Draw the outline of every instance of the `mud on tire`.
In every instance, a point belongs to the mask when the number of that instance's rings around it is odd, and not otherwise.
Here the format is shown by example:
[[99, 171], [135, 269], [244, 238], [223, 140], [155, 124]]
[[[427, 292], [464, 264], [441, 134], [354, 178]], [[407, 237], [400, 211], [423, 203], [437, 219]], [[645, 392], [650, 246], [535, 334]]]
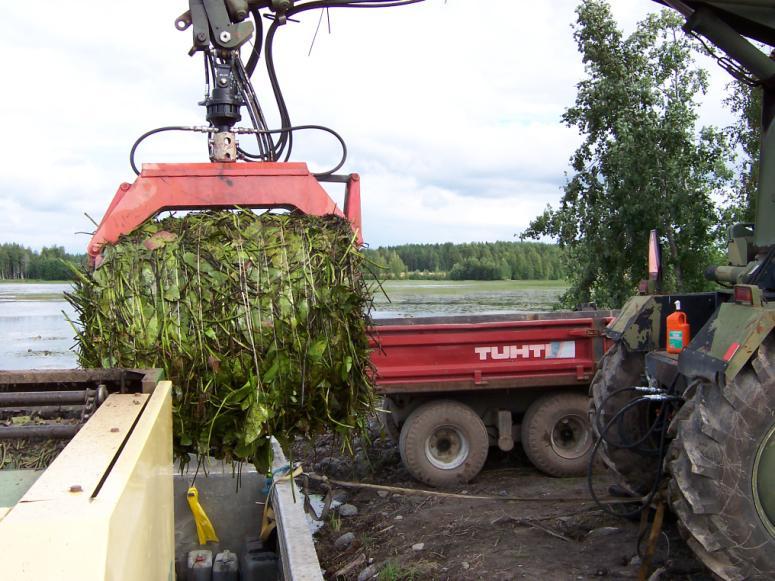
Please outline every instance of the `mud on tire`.
[[538, 469], [547, 474], [559, 477], [585, 475], [593, 441], [593, 437], [588, 419], [587, 410], [589, 405], [588, 398], [583, 394], [565, 392], [542, 397], [531, 404], [523, 419], [522, 426], [522, 445], [529, 459]]
[[[630, 352], [623, 343], [619, 342], [608, 351], [601, 361], [601, 366], [594, 377], [590, 387], [590, 402], [589, 417], [596, 440], [601, 437], [600, 432], [623, 406], [643, 394], [629, 390], [613, 396], [610, 395], [620, 388], [646, 385], [644, 353]], [[652, 488], [661, 460], [657, 455], [648, 456], [631, 449], [620, 448], [615, 445], [638, 440], [648, 430], [651, 420], [648, 415], [648, 407], [640, 405], [635, 407], [626, 413], [622, 422], [616, 422], [606, 434], [607, 442], [602, 442], [599, 448], [599, 454], [604, 463], [613, 473], [619, 483], [635, 494], [645, 494]]]
[[404, 423], [400, 433], [399, 448], [403, 464], [415, 478], [427, 484], [439, 487], [450, 486], [467, 482], [474, 478], [481, 470], [487, 457], [489, 442], [486, 428], [481, 418], [468, 406], [452, 400], [441, 400], [427, 403], [414, 410]]
[[669, 488], [671, 506], [679, 518], [680, 528], [697, 556], [716, 574], [725, 579], [775, 579], [775, 536], [771, 524], [756, 506], [753, 479], [756, 459], [769, 433], [769, 448], [773, 446], [772, 431], [775, 426], [775, 340], [772, 334], [733, 381], [723, 388], [716, 385], [698, 384], [694, 395], [682, 408], [671, 426], [674, 437], [666, 461], [671, 477]]

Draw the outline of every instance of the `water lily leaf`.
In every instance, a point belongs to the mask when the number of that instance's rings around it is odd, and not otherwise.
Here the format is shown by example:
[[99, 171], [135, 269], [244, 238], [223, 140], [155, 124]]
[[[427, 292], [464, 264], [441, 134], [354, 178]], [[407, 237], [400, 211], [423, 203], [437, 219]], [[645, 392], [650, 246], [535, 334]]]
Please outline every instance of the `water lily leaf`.
[[249, 444], [255, 441], [262, 435], [265, 422], [269, 419], [270, 414], [268, 408], [260, 403], [256, 402], [249, 409], [245, 421], [244, 441]]
[[263, 374], [262, 379], [264, 383], [271, 383], [275, 378], [280, 370], [280, 361], [279, 357], [276, 357], [273, 362], [270, 368]]
[[152, 251], [163, 247], [167, 243], [177, 239], [177, 235], [171, 232], [165, 230], [161, 230], [149, 237], [143, 244], [147, 250]]
[[343, 362], [341, 366], [341, 378], [344, 382], [348, 379], [350, 371], [351, 371], [353, 363], [353, 358], [349, 355], [345, 357]]
[[176, 301], [180, 300], [180, 293], [179, 289], [177, 285], [173, 285], [166, 288], [164, 292], [164, 296], [165, 300], [170, 301]]
[[315, 360], [319, 360], [322, 356], [328, 346], [328, 342], [326, 338], [320, 338], [313, 343], [310, 347], [308, 353], [310, 359]]
[[154, 315], [149, 318], [146, 325], [146, 339], [149, 344], [152, 344], [158, 338], [159, 332], [159, 321], [155, 313]]

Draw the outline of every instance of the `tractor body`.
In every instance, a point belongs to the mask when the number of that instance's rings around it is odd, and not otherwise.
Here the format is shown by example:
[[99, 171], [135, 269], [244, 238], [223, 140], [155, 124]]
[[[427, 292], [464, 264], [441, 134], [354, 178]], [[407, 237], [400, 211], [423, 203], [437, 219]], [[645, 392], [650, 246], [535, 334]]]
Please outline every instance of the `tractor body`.
[[[678, 517], [681, 530], [694, 552], [717, 575], [725, 579], [770, 579], [775, 577], [775, 332], [775, 154], [775, 61], [757, 45], [775, 48], [775, 0], [714, 1], [668, 0], [661, 1], [686, 16], [685, 32], [707, 40], [724, 55], [719, 62], [735, 76], [761, 88], [763, 95], [760, 167], [755, 224], [736, 224], [729, 229], [727, 264], [708, 268], [707, 277], [720, 285], [717, 292], [668, 295], [642, 295], [631, 298], [605, 332], [614, 342], [591, 386], [591, 413], [604, 461], [628, 490], [645, 500], [644, 506], [667, 501]], [[667, 352], [666, 320], [678, 299], [688, 318], [692, 337], [687, 347], [677, 354]]]

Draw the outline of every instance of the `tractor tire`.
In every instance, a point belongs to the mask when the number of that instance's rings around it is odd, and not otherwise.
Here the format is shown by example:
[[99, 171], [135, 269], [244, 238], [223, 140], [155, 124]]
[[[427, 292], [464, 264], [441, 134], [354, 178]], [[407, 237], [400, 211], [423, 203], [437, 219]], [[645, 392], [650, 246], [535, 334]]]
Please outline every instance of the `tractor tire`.
[[586, 472], [593, 443], [593, 436], [588, 418], [589, 398], [583, 394], [566, 392], [542, 397], [531, 404], [522, 420], [522, 443], [525, 453], [536, 468], [549, 475], [558, 477], [583, 476]]
[[698, 558], [722, 579], [775, 579], [775, 336], [771, 335], [759, 348], [750, 361], [725, 388], [700, 382], [693, 397], [685, 403], [670, 428], [675, 433], [666, 462], [671, 478], [669, 485], [670, 503], [679, 520], [679, 528]]
[[399, 449], [403, 463], [413, 477], [422, 482], [437, 487], [445, 487], [466, 483], [479, 474], [486, 460], [489, 447], [488, 433], [482, 419], [468, 406], [452, 400], [442, 400], [426, 403], [414, 410], [404, 423], [400, 434]]
[[398, 443], [400, 436], [400, 430], [394, 415], [395, 406], [389, 397], [384, 397], [380, 403], [379, 408], [384, 411], [378, 411], [378, 418], [381, 426], [386, 434], [390, 437], [393, 442]]
[[[590, 386], [589, 418], [596, 441], [601, 438], [601, 431], [624, 405], [641, 395], [637, 392], [628, 391], [612, 396], [615, 391], [623, 387], [642, 386], [646, 384], [645, 373], [645, 359], [643, 353], [629, 351], [623, 343], [618, 342], [604, 356]], [[614, 475], [618, 483], [635, 495], [646, 494], [652, 487], [662, 458], [648, 456], [631, 449], [618, 447], [614, 444], [637, 441], [648, 428], [649, 420], [645, 406], [637, 406], [626, 413], [623, 423], [616, 422], [606, 434], [607, 441], [601, 442], [598, 451], [604, 463]]]

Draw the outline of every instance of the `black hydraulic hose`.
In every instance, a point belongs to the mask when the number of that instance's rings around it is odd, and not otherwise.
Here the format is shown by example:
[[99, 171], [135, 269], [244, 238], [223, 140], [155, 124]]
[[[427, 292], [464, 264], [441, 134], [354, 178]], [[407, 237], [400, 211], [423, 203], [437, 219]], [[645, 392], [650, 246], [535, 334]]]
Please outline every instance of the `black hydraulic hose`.
[[245, 66], [248, 78], [252, 77], [252, 75], [258, 63], [260, 57], [263, 40], [263, 22], [258, 7], [254, 7], [250, 9], [250, 13], [252, 16], [256, 27], [253, 46], [248, 60], [246, 66]]
[[615, 390], [607, 395], [603, 400], [600, 406], [599, 405], [598, 413], [595, 414], [595, 423], [599, 434], [603, 431], [603, 426], [600, 422], [600, 410], [604, 410], [608, 402], [611, 398], [621, 393], [629, 391], [635, 391], [639, 389], [638, 387], [634, 386], [627, 387], [621, 388]]
[[[255, 103], [250, 92], [250, 83], [245, 81], [242, 76], [245, 72], [241, 65], [241, 61], [237, 57], [234, 62], [234, 67], [239, 88], [247, 109], [253, 128], [258, 130], [267, 128], [262, 123]], [[262, 134], [256, 133], [256, 139], [259, 150], [259, 154], [255, 158], [265, 160], [271, 160], [271, 149], [266, 149], [266, 142], [265, 138]]]
[[[331, 169], [324, 172], [313, 173], [312, 175], [318, 178], [322, 178], [332, 175], [342, 167], [346, 161], [348, 152], [346, 144], [343, 138], [336, 131], [324, 126], [311, 124], [309, 125], [302, 125], [270, 130], [256, 130], [256, 132], [268, 134], [272, 134], [284, 132], [291, 133], [295, 131], [306, 130], [318, 130], [323, 131], [332, 135], [338, 140], [342, 149], [342, 156], [338, 164]], [[260, 156], [239, 150], [247, 157], [256, 159]]]
[[[622, 417], [631, 409], [639, 405], [653, 403], [654, 399], [648, 396], [645, 396], [632, 400], [622, 407], [607, 424], [601, 434], [600, 439], [605, 441], [608, 444], [621, 449], [631, 449], [642, 443], [643, 437], [634, 443], [627, 443], [617, 444], [607, 439], [607, 433], [614, 422], [620, 422]], [[657, 401], [664, 402], [680, 401], [681, 397], [664, 395]], [[657, 425], [658, 421], [662, 415], [661, 411], [647, 432], [649, 435], [653, 431], [653, 427]], [[663, 410], [667, 408], [664, 405]]]
[[[270, 26], [266, 34], [265, 47], [264, 51], [267, 73], [274, 96], [280, 117], [280, 126], [283, 128], [290, 126], [290, 120], [282, 91], [279, 84], [274, 64], [273, 55], [273, 48], [274, 36], [280, 24], [276, 19]], [[274, 144], [274, 150], [278, 158], [284, 153], [287, 145], [292, 142], [292, 136], [287, 132], [282, 132], [277, 140]]]
[[[235, 62], [236, 75], [242, 95], [245, 100], [252, 123], [254, 128], [258, 130], [264, 130], [268, 129], [268, 125], [262, 111], [248, 74], [240, 59], [236, 57]], [[256, 138], [258, 143], [260, 154], [259, 158], [268, 161], [275, 161], [277, 157], [274, 149], [274, 145], [273, 141], [269, 135], [265, 133], [256, 133]]]
[[[598, 432], [607, 444], [623, 449], [638, 449], [639, 452], [646, 453], [650, 455], [654, 454], [657, 450], [653, 449], [644, 450], [639, 448], [653, 433], [659, 424], [657, 421], [653, 422], [644, 435], [639, 439], [634, 442], [625, 443], [622, 438], [619, 442], [613, 442], [608, 439], [607, 434], [603, 435], [604, 430], [602, 424], [600, 423], [601, 411], [604, 410], [609, 400], [613, 397], [624, 392], [631, 391], [644, 391], [644, 388], [632, 386], [618, 389], [607, 395], [603, 400], [598, 411], [595, 415], [595, 424]], [[625, 414], [618, 414], [619, 433], [621, 436]]]
[[[318, 178], [323, 178], [332, 175], [342, 167], [346, 161], [348, 152], [346, 144], [343, 138], [335, 131], [327, 127], [319, 125], [310, 124], [276, 129], [254, 129], [250, 132], [262, 133], [268, 135], [283, 132], [289, 132], [305, 130], [316, 130], [323, 131], [330, 134], [336, 138], [342, 149], [342, 155], [338, 164], [331, 169], [324, 172], [313, 173], [312, 175]], [[189, 126], [164, 126], [147, 131], [136, 140], [130, 151], [130, 165], [137, 176], [140, 174], [134, 160], [136, 151], [139, 145], [147, 138], [155, 134], [168, 131], [204, 131], [205, 129], [194, 128]], [[261, 155], [255, 155], [240, 149], [240, 152], [249, 158], [256, 159], [260, 159]]]
[[134, 159], [136, 151], [141, 142], [152, 135], [163, 132], [170, 131], [191, 131], [191, 127], [181, 126], [164, 126], [162, 127], [156, 128], [149, 131], [140, 136], [135, 142], [131, 148], [129, 158], [131, 167], [135, 174], [139, 176], [140, 172], [135, 163]]
[[[636, 399], [623, 406], [606, 424], [599, 438], [595, 443], [589, 458], [587, 474], [587, 482], [590, 495], [597, 506], [612, 515], [627, 518], [637, 515], [650, 505], [658, 490], [663, 474], [662, 462], [659, 462], [656, 475], [652, 486], [648, 494], [640, 499], [640, 503], [637, 508], [630, 511], [620, 512], [614, 510], [600, 502], [594, 490], [592, 479], [595, 459], [601, 445], [604, 441], [608, 431], [614, 423], [618, 421], [619, 417], [631, 408], [644, 403], [649, 403], [653, 401], [652, 397], [645, 396]], [[660, 432], [660, 440], [658, 450], [659, 457], [663, 457], [667, 428], [667, 424], [663, 422]], [[667, 404], [680, 399], [678, 396], [666, 396], [661, 400]], [[666, 414], [665, 410], [668, 406], [666, 405], [661, 415]]]

